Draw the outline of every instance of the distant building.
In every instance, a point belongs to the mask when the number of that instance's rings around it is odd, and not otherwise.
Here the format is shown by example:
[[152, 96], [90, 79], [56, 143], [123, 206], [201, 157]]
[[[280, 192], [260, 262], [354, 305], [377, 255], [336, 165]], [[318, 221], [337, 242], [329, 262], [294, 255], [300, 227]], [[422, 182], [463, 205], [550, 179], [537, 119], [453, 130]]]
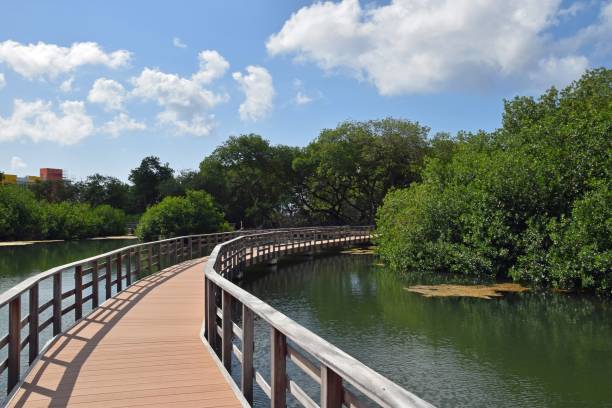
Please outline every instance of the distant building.
[[41, 168], [40, 171], [40, 179], [44, 181], [59, 181], [63, 180], [63, 170], [61, 169], [45, 168]]
[[36, 183], [40, 181], [63, 181], [63, 169], [41, 168], [40, 171], [40, 176], [31, 176], [19, 177], [13, 174], [2, 174], [0, 181], [0, 185], [28, 185]]
[[0, 184], [4, 185], [9, 184], [17, 184], [17, 176], [12, 174], [2, 174], [2, 179]]

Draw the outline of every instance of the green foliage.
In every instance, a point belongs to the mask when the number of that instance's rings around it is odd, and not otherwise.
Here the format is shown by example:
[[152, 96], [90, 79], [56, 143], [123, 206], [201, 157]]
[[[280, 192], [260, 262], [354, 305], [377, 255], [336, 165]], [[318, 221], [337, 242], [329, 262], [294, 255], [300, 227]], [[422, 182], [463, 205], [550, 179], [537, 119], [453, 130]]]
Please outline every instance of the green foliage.
[[420, 180], [419, 172], [428, 149], [427, 136], [429, 128], [409, 121], [387, 118], [387, 119], [364, 122], [345, 122], [335, 128], [323, 130], [318, 138], [310, 144], [300, 156], [294, 160], [293, 167], [298, 176], [297, 200], [299, 204], [305, 207], [313, 218], [324, 223], [369, 223], [373, 222], [377, 208], [390, 188], [406, 186], [415, 181]]
[[46, 234], [44, 223], [44, 214], [40, 204], [35, 198], [33, 193], [18, 186], [12, 185], [0, 186], [0, 239], [4, 240], [27, 239], [35, 239], [40, 236]]
[[160, 189], [163, 184], [172, 180], [174, 171], [169, 167], [168, 163], [162, 164], [159, 158], [154, 156], [149, 156], [144, 158], [139, 166], [130, 172], [129, 179], [133, 184], [133, 193], [135, 208], [137, 212], [142, 212], [151, 205], [158, 203], [162, 197]]
[[229, 230], [229, 226], [216, 206], [210, 194], [202, 191], [188, 191], [185, 197], [166, 197], [159, 203], [148, 208], [141, 218], [135, 233], [143, 240], [154, 240], [160, 238], [167, 238], [185, 235], [207, 233]]
[[585, 74], [583, 78], [561, 92], [551, 89], [538, 99], [523, 97], [506, 102], [502, 128], [492, 133], [460, 134], [450, 145], [444, 140], [444, 148], [427, 159], [422, 182], [388, 194], [377, 215], [380, 249], [387, 262], [398, 270], [416, 270], [510, 277], [565, 288], [596, 288], [611, 293], [610, 232], [610, 178], [612, 143], [612, 70], [600, 69]]
[[0, 240], [57, 239], [79, 239], [107, 235], [119, 235], [124, 233], [125, 225], [125, 217], [124, 212], [104, 205], [93, 208], [87, 204], [67, 202], [51, 203], [36, 200], [34, 194], [27, 189], [17, 186], [1, 186], [0, 191]]
[[106, 176], [96, 173], [82, 182], [76, 183], [76, 187], [78, 191], [79, 201], [84, 203], [88, 203], [94, 207], [105, 204], [120, 209], [128, 209], [130, 202], [130, 189], [127, 184], [114, 177]]
[[204, 159], [200, 165], [200, 177], [195, 181], [199, 187], [209, 192], [222, 207], [229, 220], [239, 226], [250, 227], [271, 226], [276, 225], [278, 219], [292, 212], [291, 202], [294, 183], [294, 174], [290, 165], [300, 149], [280, 145], [275, 147], [258, 135], [250, 134], [230, 138], [210, 155]]

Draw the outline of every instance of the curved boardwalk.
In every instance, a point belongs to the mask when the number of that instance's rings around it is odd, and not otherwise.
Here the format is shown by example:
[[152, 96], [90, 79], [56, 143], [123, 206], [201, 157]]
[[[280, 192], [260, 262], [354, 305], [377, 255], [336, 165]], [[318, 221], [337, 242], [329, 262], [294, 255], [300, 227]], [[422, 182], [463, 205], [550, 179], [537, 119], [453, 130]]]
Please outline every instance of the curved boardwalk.
[[200, 338], [200, 334], [204, 311], [203, 259], [182, 263], [140, 280], [102, 305], [65, 333], [58, 336], [35, 364], [8, 404], [12, 407], [127, 407], [168, 406], [193, 407], [240, 407], [241, 405], [228, 382]]

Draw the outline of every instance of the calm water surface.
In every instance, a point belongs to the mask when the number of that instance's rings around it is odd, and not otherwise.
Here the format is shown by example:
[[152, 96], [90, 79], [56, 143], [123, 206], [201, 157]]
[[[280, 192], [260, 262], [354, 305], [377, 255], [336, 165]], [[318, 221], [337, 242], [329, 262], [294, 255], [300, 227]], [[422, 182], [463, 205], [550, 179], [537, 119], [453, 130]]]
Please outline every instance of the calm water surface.
[[124, 239], [120, 240], [90, 240], [66, 242], [43, 243], [23, 246], [5, 247], [0, 247], [0, 294], [18, 283], [31, 276], [51, 268], [113, 250], [128, 245], [137, 244], [136, 240]]
[[[612, 407], [612, 302], [595, 298], [549, 293], [515, 294], [492, 300], [461, 298], [427, 298], [403, 290], [409, 282], [376, 265], [377, 259], [370, 255], [335, 255], [282, 265], [277, 269], [249, 270], [241, 286], [372, 368], [416, 394], [440, 407], [517, 407], [536, 406], [559, 407]], [[269, 380], [269, 328], [257, 320], [256, 325], [256, 366]], [[289, 366], [289, 376], [296, 375], [316, 399], [315, 386]], [[265, 405], [266, 400], [260, 390], [256, 390], [258, 405]]]

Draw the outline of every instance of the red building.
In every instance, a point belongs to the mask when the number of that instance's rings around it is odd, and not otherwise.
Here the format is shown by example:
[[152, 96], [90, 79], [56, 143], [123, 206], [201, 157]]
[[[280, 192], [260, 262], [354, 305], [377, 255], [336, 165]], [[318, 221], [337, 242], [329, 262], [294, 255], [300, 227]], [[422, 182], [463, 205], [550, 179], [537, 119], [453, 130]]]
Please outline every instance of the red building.
[[40, 171], [40, 176], [41, 180], [46, 181], [59, 181], [63, 180], [63, 170], [61, 169], [45, 168], [41, 168]]

